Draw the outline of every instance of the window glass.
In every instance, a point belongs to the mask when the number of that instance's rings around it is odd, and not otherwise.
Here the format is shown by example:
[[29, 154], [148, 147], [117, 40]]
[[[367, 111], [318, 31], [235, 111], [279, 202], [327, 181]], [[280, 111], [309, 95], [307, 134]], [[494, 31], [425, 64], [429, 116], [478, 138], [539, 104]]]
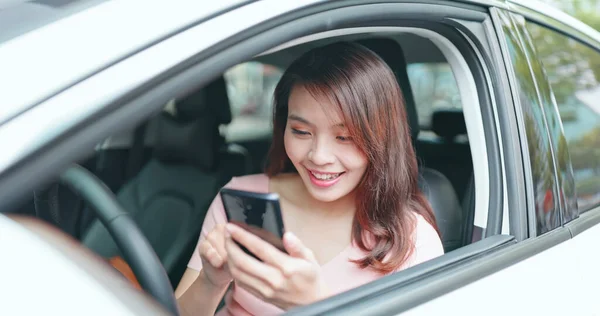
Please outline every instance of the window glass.
[[271, 138], [272, 128], [272, 99], [274, 90], [277, 83], [283, 74], [282, 70], [274, 66], [257, 62], [248, 62], [237, 65], [225, 72], [224, 76], [227, 84], [227, 88], [232, 114], [232, 123], [221, 127], [221, 133], [229, 142], [238, 141], [246, 141], [267, 138]]
[[407, 66], [407, 70], [417, 109], [420, 125], [423, 130], [427, 130], [431, 129], [431, 117], [433, 112], [437, 109], [444, 108], [442, 109], [454, 108], [461, 109], [462, 107], [459, 90], [449, 63], [412, 63]]
[[554, 164], [550, 136], [548, 132], [544, 110], [544, 105], [547, 101], [544, 95], [552, 95], [548, 93], [539, 93], [535, 80], [539, 77], [540, 66], [528, 60], [528, 54], [532, 54], [531, 47], [524, 46], [519, 36], [522, 32], [524, 25], [513, 20], [509, 13], [501, 15], [504, 32], [517, 84], [515, 93], [519, 99], [523, 118], [532, 179], [533, 183], [534, 205], [533, 214], [528, 214], [530, 218], [535, 218], [535, 222], [530, 222], [529, 228], [532, 234], [540, 235], [559, 227], [561, 223], [560, 203], [557, 198], [558, 187], [556, 183]]
[[551, 85], [559, 111], [573, 168], [577, 195], [577, 200], [580, 211], [584, 211], [600, 203], [600, 102], [600, 82], [600, 53], [584, 44], [534, 23], [528, 23], [527, 28], [532, 38], [538, 57], [542, 62]]

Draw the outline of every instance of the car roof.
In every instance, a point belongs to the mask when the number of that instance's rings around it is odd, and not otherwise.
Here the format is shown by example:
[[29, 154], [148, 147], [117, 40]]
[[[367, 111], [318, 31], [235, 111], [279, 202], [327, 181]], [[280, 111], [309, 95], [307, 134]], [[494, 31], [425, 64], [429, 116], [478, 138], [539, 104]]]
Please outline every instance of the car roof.
[[0, 43], [2, 43], [19, 36], [51, 23], [82, 11], [109, 0], [37, 0], [33, 1], [27, 0], [0, 0]]
[[[41, 4], [62, 3], [71, 3], [71, 6], [55, 6], [47, 10], [55, 15], [46, 12], [46, 20], [40, 24], [24, 26], [17, 30], [18, 36], [4, 35], [8, 40], [1, 42], [2, 32], [0, 33], [0, 85], [3, 89], [3, 105], [0, 109], [0, 125], [15, 116], [79, 81], [165, 38], [202, 20], [248, 1], [240, 0], [203, 1], [176, 0], [168, 1], [116, 0], [39, 0], [27, 2], [16, 0], [0, 0], [0, 21], [2, 12], [2, 3], [5, 10], [27, 5], [29, 12], [35, 12], [33, 8]], [[495, 0], [460, 0], [458, 2], [506, 8], [525, 8], [533, 10], [567, 25], [600, 43], [600, 35], [590, 27], [558, 10], [534, 0], [503, 1]], [[30, 20], [37, 16], [32, 13]]]
[[[88, 6], [68, 15], [64, 10], [47, 8], [42, 15], [52, 21], [44, 25], [27, 24], [21, 27], [22, 34], [0, 43], [0, 85], [3, 89], [3, 105], [0, 109], [0, 124], [39, 102], [84, 78], [116, 62], [206, 18], [247, 1], [241, 0], [201, 1], [177, 0], [163, 1], [117, 0], [103, 1], [83, 0]], [[46, 2], [58, 2], [58, 0], [37, 0], [33, 3], [14, 4], [4, 1], [5, 6], [3, 11], [14, 10], [27, 5], [30, 19], [37, 18], [32, 8]], [[52, 11], [62, 12], [63, 16], [57, 20], [51, 20]]]

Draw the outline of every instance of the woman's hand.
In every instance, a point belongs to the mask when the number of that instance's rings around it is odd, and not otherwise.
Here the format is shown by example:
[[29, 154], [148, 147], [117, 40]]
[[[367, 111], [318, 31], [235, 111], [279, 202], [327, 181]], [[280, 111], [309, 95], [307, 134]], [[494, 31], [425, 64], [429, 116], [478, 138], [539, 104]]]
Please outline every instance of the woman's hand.
[[227, 267], [227, 261], [228, 257], [225, 248], [225, 238], [226, 232], [225, 225], [217, 225], [206, 237], [199, 245], [199, 252], [202, 262], [202, 271], [201, 276], [205, 277], [213, 286], [218, 287], [227, 286], [232, 280], [232, 276]]
[[[237, 226], [228, 223], [225, 246], [228, 257], [227, 264], [230, 272], [238, 285], [262, 300], [285, 310], [296, 306], [309, 304], [327, 297], [328, 293], [320, 274], [320, 268], [311, 250], [305, 247], [298, 238], [288, 231], [284, 236], [283, 241], [285, 249], [289, 255], [282, 252], [267, 242]], [[263, 263], [250, 256], [234, 243], [234, 239], [263, 261]]]

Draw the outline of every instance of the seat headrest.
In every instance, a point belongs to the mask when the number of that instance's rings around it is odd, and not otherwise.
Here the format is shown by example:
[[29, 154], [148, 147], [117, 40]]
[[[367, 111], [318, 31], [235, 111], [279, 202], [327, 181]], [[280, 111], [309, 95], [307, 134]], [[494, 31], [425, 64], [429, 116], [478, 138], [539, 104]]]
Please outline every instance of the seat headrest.
[[226, 81], [222, 76], [215, 80], [204, 87], [184, 97], [177, 100], [175, 104], [177, 119], [183, 121], [190, 121], [201, 117], [210, 116], [216, 119], [219, 124], [227, 124], [231, 122], [232, 116], [227, 92]]
[[451, 140], [457, 136], [467, 134], [466, 124], [464, 116], [463, 111], [458, 109], [443, 109], [439, 110], [435, 110], [432, 114], [431, 123], [431, 128], [434, 133], [441, 137]]
[[192, 165], [203, 170], [213, 170], [216, 166], [216, 157], [217, 148], [223, 143], [217, 138], [220, 137], [217, 122], [212, 117], [204, 117], [193, 121], [185, 122], [178, 121], [170, 113], [161, 113], [154, 121], [156, 133], [154, 150], [153, 153], [154, 157], [163, 162], [167, 163]]
[[407, 118], [409, 125], [413, 142], [417, 139], [420, 130], [417, 110], [412, 90], [408, 76], [406, 59], [402, 48], [395, 40], [387, 38], [371, 38], [356, 41], [360, 44], [370, 49], [382, 58], [388, 65], [394, 73], [404, 96], [405, 105], [407, 114]]
[[219, 132], [219, 125], [231, 122], [231, 114], [225, 81], [222, 77], [181, 99], [175, 100], [174, 111], [161, 113], [152, 123], [155, 131], [154, 157], [163, 162], [193, 165], [204, 170], [212, 170], [216, 167], [218, 151], [225, 141]]

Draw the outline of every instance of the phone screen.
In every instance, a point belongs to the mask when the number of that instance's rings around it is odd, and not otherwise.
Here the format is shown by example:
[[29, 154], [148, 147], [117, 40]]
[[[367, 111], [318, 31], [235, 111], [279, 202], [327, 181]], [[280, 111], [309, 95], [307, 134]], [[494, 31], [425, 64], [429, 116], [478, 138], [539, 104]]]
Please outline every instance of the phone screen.
[[[229, 222], [237, 225], [243, 228], [268, 242], [280, 250], [285, 252], [283, 245], [282, 238], [284, 231], [280, 206], [278, 196], [274, 194], [266, 194], [226, 189], [221, 189], [221, 196], [227, 216]], [[243, 250], [256, 258], [257, 257], [244, 247], [240, 245]]]

